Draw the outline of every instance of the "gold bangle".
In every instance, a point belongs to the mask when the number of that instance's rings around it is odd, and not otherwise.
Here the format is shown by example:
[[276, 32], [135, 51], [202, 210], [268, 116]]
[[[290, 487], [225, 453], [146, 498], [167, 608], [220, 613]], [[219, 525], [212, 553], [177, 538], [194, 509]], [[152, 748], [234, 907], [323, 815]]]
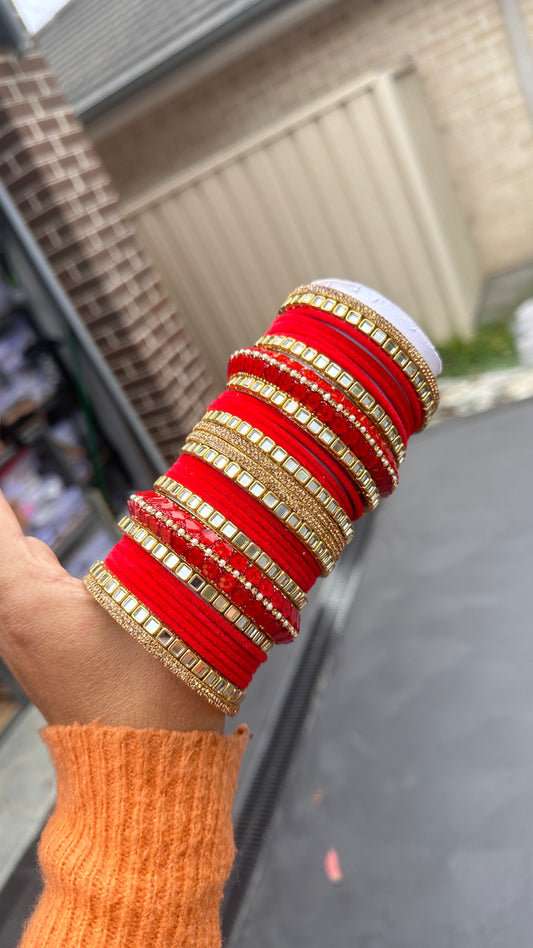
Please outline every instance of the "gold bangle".
[[413, 344], [405, 337], [397, 327], [367, 305], [341, 291], [329, 287], [310, 284], [296, 289], [288, 298], [279, 311], [281, 313], [288, 309], [307, 305], [337, 317], [356, 328], [383, 349], [398, 366], [414, 388], [423, 410], [424, 420], [419, 430], [425, 428], [439, 405], [439, 393], [436, 380], [429, 366]]
[[264, 454], [272, 458], [281, 469], [287, 472], [300, 486], [304, 486], [311, 495], [336, 522], [344, 535], [346, 542], [352, 540], [354, 531], [348, 515], [337, 501], [332, 496], [310, 473], [307, 469], [271, 438], [249, 423], [231, 413], [215, 410], [210, 410], [205, 413], [204, 417], [230, 430], [238, 433], [257, 449], [261, 450]]
[[362, 495], [363, 504], [374, 510], [380, 499], [379, 491], [371, 475], [362, 462], [333, 431], [313, 413], [290, 395], [283, 392], [268, 383], [247, 374], [239, 373], [230, 377], [228, 387], [251, 392], [274, 405], [276, 409], [284, 413], [306, 430], [346, 469]]
[[379, 403], [355, 378], [323, 354], [302, 342], [291, 337], [277, 335], [273, 336], [268, 335], [260, 338], [256, 345], [285, 354], [289, 353], [299, 361], [308, 363], [321, 376], [366, 415], [371, 423], [376, 425], [384, 436], [394, 454], [399, 465], [403, 462], [405, 455], [405, 446], [401, 437], [393, 422]]
[[92, 595], [118, 623], [169, 669], [214, 707], [231, 716], [236, 715], [246, 692], [238, 688], [220, 674], [168, 628], [103, 565], [102, 561], [97, 561], [83, 579], [83, 583]]
[[266, 487], [238, 463], [228, 457], [229, 452], [224, 453], [206, 443], [212, 437], [205, 434], [203, 443], [199, 442], [187, 442], [183, 448], [183, 452], [196, 456], [228, 478], [235, 481], [248, 493], [269, 510], [295, 533], [299, 540], [308, 548], [319, 563], [325, 575], [332, 570], [336, 560], [323, 542], [307, 524], [290, 511], [280, 498], [271, 491], [267, 491]]
[[267, 454], [265, 455], [244, 437], [235, 431], [229, 430], [204, 416], [186, 440], [202, 440], [206, 434], [214, 436], [217, 442], [210, 445], [225, 452], [229, 449], [231, 460], [245, 465], [248, 471], [268, 489], [278, 492], [284, 503], [290, 506], [293, 513], [307, 523], [337, 558], [341, 554], [347, 543], [341, 529], [328, 512], [300, 485]]
[[155, 481], [154, 486], [159, 492], [169, 497], [183, 509], [192, 513], [197, 519], [235, 547], [249, 559], [275, 584], [278, 589], [300, 609], [307, 604], [307, 596], [295, 581], [266, 553], [234, 524], [205, 500], [186, 487], [163, 474]]
[[[153, 534], [142, 524], [125, 515], [117, 524], [122, 531], [201, 598], [215, 608], [229, 622], [234, 625], [251, 641], [267, 654], [274, 644], [270, 637], [232, 603], [226, 595], [207, 580], [171, 548], [166, 546], [157, 536]], [[288, 630], [293, 638], [297, 636], [297, 632], [288, 622]]]

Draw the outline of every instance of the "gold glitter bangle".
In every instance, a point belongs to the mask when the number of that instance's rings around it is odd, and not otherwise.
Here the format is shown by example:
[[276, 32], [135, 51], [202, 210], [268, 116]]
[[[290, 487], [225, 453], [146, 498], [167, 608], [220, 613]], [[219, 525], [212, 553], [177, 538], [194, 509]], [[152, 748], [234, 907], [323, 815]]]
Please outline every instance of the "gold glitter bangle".
[[160, 493], [169, 497], [183, 509], [192, 513], [197, 519], [235, 547], [256, 565], [277, 587], [289, 599], [301, 610], [307, 602], [307, 596], [299, 586], [277, 563], [243, 532], [210, 504], [188, 488], [163, 474], [155, 481], [154, 486]]
[[399, 433], [392, 421], [380, 404], [356, 379], [326, 356], [302, 342], [293, 338], [279, 335], [269, 335], [260, 338], [255, 345], [293, 356], [298, 360], [306, 363], [329, 383], [340, 391], [350, 401], [367, 416], [370, 422], [378, 427], [390, 446], [399, 465], [403, 462], [405, 455], [405, 446]]
[[204, 418], [212, 421], [226, 428], [239, 434], [266, 455], [270, 457], [300, 485], [304, 486], [311, 495], [338, 524], [348, 543], [353, 537], [353, 529], [349, 517], [338, 502], [331, 495], [317, 480], [313, 478], [309, 471], [271, 438], [244, 420], [230, 413], [216, 410], [212, 410], [205, 413]]
[[[228, 454], [211, 447], [207, 443], [193, 442], [187, 442], [183, 448], [183, 452], [196, 456], [225, 476], [239, 484], [243, 489], [269, 510], [295, 533], [300, 541], [310, 550], [321, 567], [324, 574], [330, 573], [335, 563], [335, 559], [322, 541], [307, 524], [289, 510], [280, 498], [266, 487], [239, 464], [229, 458]], [[206, 434], [204, 442], [210, 438]]]
[[227, 387], [250, 392], [275, 406], [277, 410], [287, 415], [300, 426], [306, 430], [346, 469], [362, 495], [363, 503], [370, 509], [375, 509], [380, 499], [379, 491], [371, 475], [362, 462], [333, 431], [312, 412], [291, 396], [277, 389], [273, 385], [243, 373], [230, 376]]
[[[231, 602], [227, 596], [202, 576], [200, 570], [189, 565], [184, 557], [179, 556], [172, 548], [165, 545], [157, 536], [153, 534], [142, 524], [125, 515], [118, 523], [120, 529], [187, 586], [201, 598], [212, 606], [229, 622], [237, 627], [249, 640], [266, 653], [272, 648], [272, 640]], [[288, 630], [292, 637], [296, 637], [297, 631], [289, 624]]]
[[327, 511], [300, 485], [269, 456], [264, 454], [243, 436], [207, 419], [203, 419], [196, 426], [186, 440], [205, 440], [205, 435], [211, 435], [215, 440], [209, 445], [231, 455], [229, 459], [245, 465], [247, 470], [268, 489], [278, 492], [283, 502], [291, 507], [292, 512], [308, 524], [335, 556], [339, 556], [345, 547], [346, 541], [340, 528]]
[[246, 693], [221, 675], [169, 629], [105, 567], [101, 561], [97, 561], [83, 580], [87, 589], [115, 620], [168, 668], [214, 707], [231, 716], [235, 716]]
[[[233, 355], [249, 355], [259, 360], [266, 365], [272, 365], [282, 373], [289, 374], [291, 378], [307, 387], [311, 391], [316, 392], [335, 410], [338, 415], [346, 418], [359, 432], [376, 455], [376, 459], [383, 467], [391, 480], [393, 489], [398, 485], [397, 469], [389, 461], [373, 434], [378, 432], [372, 432], [348, 409], [340, 402], [336, 401], [330, 393], [297, 371], [266, 352], [255, 349], [242, 349]], [[247, 373], [256, 378], [262, 378], [261, 372], [251, 372]], [[229, 414], [218, 412], [206, 412], [206, 416], [213, 414]], [[348, 397], [343, 392], [344, 398]]]
[[395, 325], [365, 304], [343, 292], [329, 287], [311, 284], [296, 289], [288, 298], [281, 308], [279, 313], [301, 306], [310, 306], [332, 315], [346, 322], [374, 341], [396, 363], [413, 387], [423, 409], [424, 420], [419, 430], [424, 429], [439, 405], [439, 393], [436, 380], [430, 368], [416, 348], [401, 332]]

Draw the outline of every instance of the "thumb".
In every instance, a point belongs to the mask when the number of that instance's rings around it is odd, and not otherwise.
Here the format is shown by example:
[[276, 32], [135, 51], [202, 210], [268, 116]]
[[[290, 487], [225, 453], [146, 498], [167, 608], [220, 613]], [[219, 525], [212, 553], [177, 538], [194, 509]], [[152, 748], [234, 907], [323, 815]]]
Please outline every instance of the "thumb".
[[12, 545], [23, 536], [23, 532], [14, 512], [0, 489], [0, 557], [4, 558], [12, 553]]

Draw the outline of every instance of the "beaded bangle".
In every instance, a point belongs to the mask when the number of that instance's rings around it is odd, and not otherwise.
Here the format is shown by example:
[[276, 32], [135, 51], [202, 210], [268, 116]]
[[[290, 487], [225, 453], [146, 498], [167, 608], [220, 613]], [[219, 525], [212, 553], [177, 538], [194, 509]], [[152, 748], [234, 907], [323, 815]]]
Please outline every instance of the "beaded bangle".
[[339, 437], [312, 412], [291, 396], [287, 395], [270, 384], [246, 375], [232, 375], [228, 383], [231, 388], [247, 391], [271, 403], [298, 425], [306, 429], [317, 438], [333, 457], [345, 467], [362, 495], [365, 504], [369, 509], [373, 509], [378, 505], [379, 495], [375, 482], [368, 471], [361, 462]]
[[306, 407], [316, 410], [320, 409], [327, 410], [327, 417], [321, 412], [321, 420], [327, 421], [339, 435], [343, 437], [343, 431], [338, 429], [341, 424], [357, 430], [364, 439], [375, 456], [375, 461], [384, 469], [386, 479], [373, 471], [373, 477], [382, 494], [389, 495], [397, 485], [398, 479], [393, 454], [376, 429], [363, 413], [358, 411], [343, 394], [308, 370], [303, 375], [299, 364], [278, 353], [270, 354], [252, 349], [246, 349], [235, 353], [230, 360], [230, 373], [235, 374], [243, 372], [256, 378], [265, 378], [286, 393], [298, 397]]
[[246, 691], [237, 688], [214, 669], [168, 628], [119, 582], [117, 578], [100, 561], [96, 561], [82, 581], [94, 597], [119, 624], [165, 664], [167, 668], [179, 677], [213, 706], [224, 713], [233, 716], [237, 714]]
[[[309, 325], [310, 320], [302, 327], [299, 320], [286, 320], [286, 330], [277, 334], [296, 339], [315, 350], [319, 350], [321, 355], [330, 361], [334, 359], [341, 369], [356, 378], [387, 413], [400, 434], [403, 444], [407, 445], [409, 435], [411, 434], [406, 417], [400, 413], [399, 406], [393, 402], [389, 388], [377, 374], [371, 376], [353, 359], [346, 359], [341, 340], [336, 340], [331, 330], [322, 332]], [[320, 368], [314, 367], [315, 373], [322, 375]]]
[[[215, 584], [223, 594], [232, 595], [232, 601], [241, 607], [253, 619], [257, 621], [265, 628], [264, 620], [268, 620], [267, 634], [276, 641], [282, 638], [287, 642], [299, 632], [299, 609], [282, 595], [257, 567], [249, 564], [245, 557], [236, 552], [221, 556], [213, 549], [187, 529], [177, 527], [173, 530], [165, 526], [157, 518], [149, 504], [129, 500], [131, 522], [140, 527], [146, 527], [148, 533], [164, 544], [180, 558], [201, 571], [205, 579]], [[139, 531], [135, 537], [131, 529], [125, 530], [122, 520], [118, 526], [139, 543], [148, 543], [144, 548], [158, 559], [163, 555], [159, 549]], [[254, 601], [270, 614], [264, 617], [262, 610], [257, 616]], [[277, 625], [271, 626], [271, 618], [281, 624], [284, 628], [278, 631]], [[160, 536], [164, 529], [170, 535], [170, 540]], [[177, 566], [172, 557], [165, 565]], [[248, 638], [259, 644], [247, 631]], [[243, 588], [236, 593], [239, 583]], [[215, 547], [222, 545], [222, 540]], [[237, 627], [243, 630], [242, 624]], [[124, 523], [130, 519], [126, 517]]]
[[259, 339], [256, 345], [277, 351], [283, 354], [291, 353], [294, 357], [307, 363], [326, 377], [327, 381], [335, 387], [340, 389], [347, 398], [363, 411], [367, 418], [378, 427], [390, 446], [399, 465], [403, 462], [405, 455], [405, 446], [397, 429], [390, 418], [380, 404], [356, 379], [327, 357], [306, 344], [291, 337], [267, 335]]
[[333, 359], [345, 370], [354, 375], [383, 406], [390, 415], [406, 445], [410, 435], [420, 426], [422, 419], [422, 412], [420, 404], [413, 390], [406, 391], [405, 378], [400, 372], [400, 382], [391, 369], [371, 353], [361, 347], [360, 342], [354, 343], [343, 329], [343, 324], [336, 324], [329, 316], [320, 321], [318, 312], [311, 310], [311, 316], [304, 310], [289, 310], [277, 317], [270, 330], [271, 334], [276, 334], [294, 337], [319, 350], [328, 358]]
[[219, 511], [196, 495], [191, 490], [167, 476], [163, 475], [156, 480], [154, 485], [210, 528], [223, 540], [227, 541], [237, 548], [237, 552], [245, 556], [293, 602], [300, 610], [307, 603], [307, 596], [293, 579], [264, 551], [234, 524], [222, 515]]
[[414, 388], [423, 408], [425, 419], [420, 431], [426, 426], [440, 403], [437, 383], [429, 367], [418, 351], [395, 326], [368, 306], [342, 292], [330, 287], [315, 286], [311, 284], [296, 289], [286, 300], [279, 312], [299, 306], [310, 306], [321, 311], [332, 314], [358, 330], [374, 342], [398, 365]]
[[[285, 504], [290, 506], [294, 514], [305, 520], [328, 547], [338, 556], [345, 547], [347, 540], [340, 526], [318, 499], [321, 485], [317, 481], [313, 482], [314, 493], [310, 492], [268, 452], [263, 452], [238, 431], [230, 429], [204, 416], [204, 420], [197, 424], [187, 440], [203, 439], [207, 435], [213, 435], [218, 444], [212, 443], [213, 447], [220, 446], [223, 451], [229, 448], [230, 457], [237, 462], [246, 464], [248, 471], [260, 480], [266, 488], [279, 492]], [[246, 422], [241, 422], [242, 429], [251, 432], [253, 427]], [[275, 447], [271, 439], [264, 438], [264, 443], [270, 442]], [[351, 539], [353, 531], [348, 521]], [[295, 462], [295, 469], [301, 467]]]
[[[219, 595], [225, 598], [231, 596], [231, 603], [227, 599], [225, 608], [219, 610], [226, 619], [263, 651], [267, 653], [273, 645], [273, 641], [288, 641], [298, 635], [298, 630], [280, 614], [279, 619], [286, 622], [286, 632], [278, 627], [280, 623], [274, 614], [272, 603], [264, 600], [263, 595], [249, 590], [242, 584], [241, 597], [236, 600], [233, 594], [238, 582], [230, 568], [221, 567], [215, 556], [205, 554], [198, 545], [191, 546], [181, 555], [177, 554], [171, 545], [167, 546], [153, 533], [149, 532], [145, 524], [139, 523], [129, 517], [123, 517], [118, 524], [121, 530], [182, 581], [205, 601], [214, 605]], [[230, 589], [220, 588], [218, 580], [226, 576], [234, 581]], [[193, 551], [201, 553], [200, 563], [190, 559], [187, 554]], [[257, 614], [251, 617], [248, 612], [255, 608]]]

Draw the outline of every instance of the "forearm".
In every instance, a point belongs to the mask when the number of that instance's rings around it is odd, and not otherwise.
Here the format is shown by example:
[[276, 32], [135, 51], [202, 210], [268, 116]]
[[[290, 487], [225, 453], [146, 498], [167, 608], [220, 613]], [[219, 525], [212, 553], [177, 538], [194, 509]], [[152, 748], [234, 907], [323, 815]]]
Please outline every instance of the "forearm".
[[180, 733], [158, 730], [106, 727], [93, 725], [45, 728], [43, 735], [56, 766], [58, 785], [57, 805], [42, 836], [39, 853], [44, 879], [44, 891], [19, 948], [114, 948], [144, 948], [158, 945], [197, 948], [216, 948], [220, 943], [219, 908], [225, 882], [233, 862], [234, 850], [231, 810], [240, 762], [246, 741], [246, 730], [242, 727], [230, 738], [211, 732]]

